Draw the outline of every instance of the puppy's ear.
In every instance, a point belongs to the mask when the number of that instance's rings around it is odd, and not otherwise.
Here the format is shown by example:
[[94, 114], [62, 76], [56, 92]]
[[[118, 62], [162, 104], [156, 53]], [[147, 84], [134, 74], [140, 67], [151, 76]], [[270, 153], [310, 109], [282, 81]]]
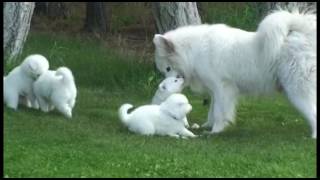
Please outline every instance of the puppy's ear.
[[186, 113], [181, 109], [178, 108], [180, 107], [174, 107], [169, 110], [171, 113], [172, 114], [179, 120], [183, 120], [183, 119], [186, 115]]
[[37, 65], [35, 63], [31, 62], [28, 64], [28, 66], [32, 71], [36, 71], [37, 69]]
[[157, 49], [161, 50], [167, 53], [167, 54], [171, 54], [175, 52], [175, 48], [174, 45], [171, 40], [170, 40], [164, 36], [160, 34], [155, 34], [154, 39], [153, 37], [153, 42]]
[[55, 75], [56, 79], [61, 80], [63, 79], [63, 76], [61, 75], [56, 75], [56, 77]]
[[160, 83], [159, 85], [159, 89], [162, 91], [166, 91], [167, 88], [166, 87], [164, 83]]

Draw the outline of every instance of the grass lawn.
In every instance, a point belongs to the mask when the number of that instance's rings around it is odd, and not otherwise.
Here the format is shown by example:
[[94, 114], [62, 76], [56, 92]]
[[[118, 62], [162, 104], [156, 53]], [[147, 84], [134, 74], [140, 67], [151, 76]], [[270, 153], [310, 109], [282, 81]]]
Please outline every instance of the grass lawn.
[[[26, 44], [23, 57], [28, 54], [35, 53], [40, 53], [49, 58], [51, 70], [63, 65], [70, 67], [73, 71], [78, 89], [78, 96], [72, 120], [66, 119], [56, 111], [47, 113], [20, 106], [17, 112], [4, 107], [4, 177], [11, 177], [316, 177], [316, 141], [310, 138], [309, 127], [302, 117], [288, 102], [282, 95], [271, 98], [244, 98], [240, 99], [237, 113], [236, 124], [229, 127], [221, 134], [186, 140], [167, 137], [146, 137], [130, 133], [120, 122], [117, 116], [117, 111], [121, 104], [128, 102], [138, 106], [150, 102], [161, 76], [154, 71], [153, 59], [141, 59], [137, 57], [121, 54], [106, 48], [100, 43], [93, 40], [44, 34], [31, 34]], [[191, 124], [195, 123], [204, 124], [209, 106], [202, 106], [202, 99], [194, 95], [187, 90], [186, 94], [190, 99], [193, 109], [188, 118]], [[14, 65], [6, 65], [5, 73], [11, 70]], [[196, 130], [196, 134], [202, 133], [202, 130]]]

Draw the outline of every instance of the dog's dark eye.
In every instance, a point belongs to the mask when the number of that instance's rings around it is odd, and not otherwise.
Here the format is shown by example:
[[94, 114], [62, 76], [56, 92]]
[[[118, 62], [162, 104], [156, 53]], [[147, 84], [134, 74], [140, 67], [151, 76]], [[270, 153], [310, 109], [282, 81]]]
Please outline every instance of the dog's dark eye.
[[169, 67], [167, 67], [166, 70], [168, 72], [172, 69]]
[[177, 82], [177, 78], [176, 80], [173, 82]]

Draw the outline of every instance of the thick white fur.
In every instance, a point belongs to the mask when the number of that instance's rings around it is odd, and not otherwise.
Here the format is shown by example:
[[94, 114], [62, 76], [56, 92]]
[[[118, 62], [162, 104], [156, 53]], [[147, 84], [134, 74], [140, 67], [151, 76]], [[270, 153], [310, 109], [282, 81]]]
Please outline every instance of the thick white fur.
[[49, 64], [47, 60], [44, 56], [37, 54], [33, 54], [35, 55], [30, 55], [24, 59], [20, 66], [15, 67], [7, 76], [5, 76], [3, 81], [4, 85], [4, 103], [10, 108], [17, 110], [19, 103], [25, 104], [29, 107], [32, 107], [38, 109], [39, 107], [33, 92], [32, 87], [33, 82], [42, 74], [49, 69]]
[[183, 120], [190, 111], [191, 111], [192, 107], [189, 103], [187, 98], [181, 94], [172, 94], [163, 102], [159, 105], [147, 105], [141, 106], [136, 109], [132, 112], [128, 114], [128, 110], [133, 107], [131, 104], [126, 104], [122, 105], [119, 109], [119, 116], [122, 123], [128, 127], [130, 131], [140, 134], [145, 135], [167, 135], [178, 138], [181, 136], [182, 138], [193, 137], [197, 137], [192, 132], [185, 128]]
[[76, 101], [77, 91], [72, 72], [66, 67], [61, 67], [54, 71], [50, 70], [40, 76], [33, 86], [34, 88], [34, 92], [39, 103], [40, 107], [42, 111], [47, 112], [55, 108], [67, 117], [70, 118], [72, 117], [72, 110], [74, 106]]
[[[316, 50], [316, 15], [311, 12], [299, 13], [297, 5], [291, 11], [287, 10], [281, 10], [275, 11], [263, 19], [256, 32], [249, 32], [222, 24], [190, 26], [182, 27], [164, 34], [165, 35], [156, 34], [153, 40], [156, 48], [155, 55], [155, 59], [157, 67], [160, 72], [164, 73], [166, 77], [181, 75], [185, 77], [185, 85], [190, 87], [193, 91], [214, 96], [214, 101], [212, 101], [208, 115], [208, 120], [202, 127], [212, 127], [211, 133], [218, 133], [224, 130], [226, 126], [234, 121], [236, 103], [238, 95], [243, 94], [259, 95], [260, 94], [269, 94], [273, 92], [280, 86], [294, 106], [303, 114], [309, 123], [312, 131], [312, 137], [316, 138]], [[168, 72], [166, 67], [172, 69]]]
[[[169, 77], [165, 79], [160, 83], [158, 88], [152, 100], [152, 104], [156, 104], [159, 105], [164, 101], [172, 94], [176, 93], [180, 93], [183, 89], [183, 85], [184, 81], [183, 78], [171, 77]], [[184, 121], [185, 127], [189, 128], [189, 124], [187, 119], [185, 116]]]

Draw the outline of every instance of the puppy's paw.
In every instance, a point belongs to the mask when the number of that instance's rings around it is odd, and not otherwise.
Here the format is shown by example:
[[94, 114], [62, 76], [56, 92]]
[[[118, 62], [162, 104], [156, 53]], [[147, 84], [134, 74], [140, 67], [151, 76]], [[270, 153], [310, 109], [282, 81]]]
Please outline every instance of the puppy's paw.
[[197, 138], [201, 136], [199, 135], [195, 135], [190, 138]]
[[188, 139], [188, 137], [186, 136], [180, 136], [182, 140], [183, 139]]
[[191, 127], [191, 129], [199, 129], [201, 127], [196, 123], [194, 123]]
[[66, 117], [70, 119], [72, 118], [72, 114], [71, 113], [67, 113], [69, 114], [66, 114]]

